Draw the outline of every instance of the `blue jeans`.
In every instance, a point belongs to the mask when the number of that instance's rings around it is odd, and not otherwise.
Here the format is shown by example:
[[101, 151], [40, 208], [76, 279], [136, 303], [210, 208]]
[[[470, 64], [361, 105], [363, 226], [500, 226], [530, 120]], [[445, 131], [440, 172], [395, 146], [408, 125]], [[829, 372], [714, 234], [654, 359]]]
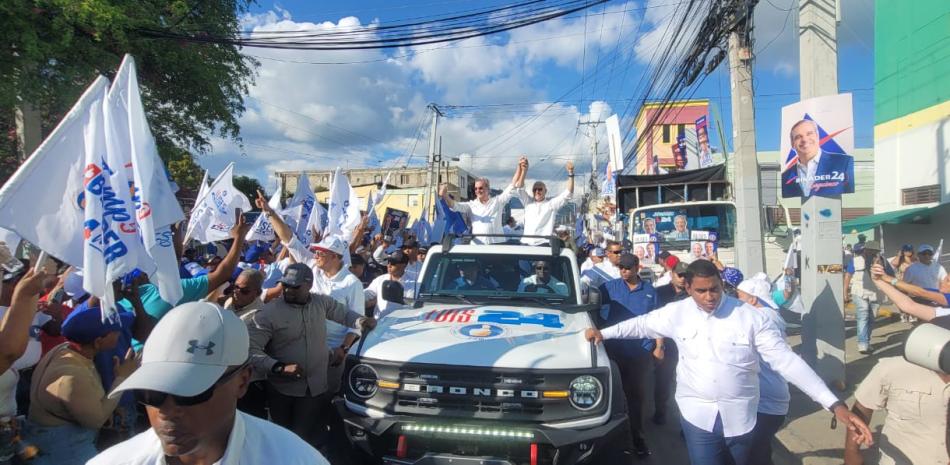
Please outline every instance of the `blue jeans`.
[[681, 418], [681, 425], [687, 447], [691, 465], [748, 465], [750, 452], [754, 438], [754, 430], [742, 435], [733, 437], [724, 437], [721, 416], [717, 416], [713, 431], [709, 432], [701, 429]]
[[852, 301], [855, 306], [857, 333], [857, 342], [860, 347], [865, 347], [869, 346], [873, 323], [878, 313], [879, 308], [879, 304], [875, 302], [871, 302], [869, 297], [862, 296], [862, 293], [852, 293]]
[[749, 465], [772, 465], [772, 441], [777, 433], [783, 425], [786, 417], [785, 415], [774, 415], [762, 413], [758, 413], [756, 425], [753, 431], [754, 435], [752, 448], [749, 457]]
[[74, 425], [53, 426], [49, 427], [28, 423], [26, 439], [39, 448], [39, 454], [31, 461], [31, 465], [81, 465], [98, 454], [95, 445], [97, 431]]

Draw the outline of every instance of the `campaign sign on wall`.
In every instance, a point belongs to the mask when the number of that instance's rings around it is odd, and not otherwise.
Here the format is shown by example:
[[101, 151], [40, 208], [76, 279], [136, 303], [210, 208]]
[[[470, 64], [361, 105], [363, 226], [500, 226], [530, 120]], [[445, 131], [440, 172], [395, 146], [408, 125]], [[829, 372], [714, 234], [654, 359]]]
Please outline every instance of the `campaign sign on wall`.
[[718, 234], [714, 231], [690, 231], [690, 247], [689, 258], [692, 260], [703, 258], [709, 258], [715, 256], [718, 251]]
[[854, 164], [852, 154], [854, 150], [854, 140], [852, 98], [851, 94], [840, 94], [809, 99], [783, 107], [780, 152], [782, 156], [782, 198], [811, 196], [832, 197], [854, 192]]

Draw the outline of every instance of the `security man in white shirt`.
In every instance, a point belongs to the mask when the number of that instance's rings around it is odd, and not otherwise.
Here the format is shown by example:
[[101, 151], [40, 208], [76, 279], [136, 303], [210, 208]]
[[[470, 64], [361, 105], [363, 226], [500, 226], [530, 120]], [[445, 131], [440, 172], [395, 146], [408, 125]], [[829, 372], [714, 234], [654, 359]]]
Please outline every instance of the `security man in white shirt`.
[[[570, 161], [565, 165], [568, 173], [568, 180], [567, 189], [558, 196], [551, 198], [547, 198], [547, 189], [545, 183], [538, 181], [533, 184], [531, 197], [522, 189], [518, 189], [518, 196], [524, 206], [524, 236], [550, 236], [554, 231], [554, 220], [558, 210], [570, 201], [574, 188], [574, 164]], [[549, 242], [542, 238], [523, 237], [520, 242], [530, 245], [537, 245]]]
[[760, 357], [782, 376], [833, 413], [838, 422], [853, 431], [859, 443], [872, 444], [872, 435], [866, 424], [832, 393], [812, 369], [791, 350], [778, 329], [761, 311], [735, 298], [723, 295], [723, 283], [718, 269], [710, 261], [698, 260], [687, 266], [686, 289], [691, 298], [672, 303], [645, 315], [626, 320], [601, 331], [595, 328], [586, 329], [586, 339], [599, 343], [606, 339], [673, 337], [680, 353], [675, 397], [681, 414], [681, 425], [692, 465], [748, 464], [758, 407]]
[[209, 302], [190, 302], [172, 309], [157, 324], [145, 344], [140, 368], [108, 395], [114, 397], [133, 390], [138, 401], [144, 405], [152, 428], [106, 450], [87, 462], [87, 465], [151, 465], [169, 463], [183, 463], [233, 465], [279, 463], [289, 465], [328, 465], [327, 459], [288, 429], [236, 410], [237, 400], [246, 392], [251, 376], [249, 361], [249, 336], [245, 325], [234, 313]]
[[491, 237], [475, 238], [472, 242], [489, 244], [503, 242], [507, 239], [501, 236], [505, 233], [502, 226], [502, 215], [505, 207], [516, 194], [516, 190], [523, 186], [525, 174], [527, 169], [527, 158], [522, 156], [509, 186], [505, 188], [501, 194], [495, 197], [490, 197], [490, 186], [488, 178], [480, 178], [475, 181], [474, 186], [476, 198], [465, 202], [456, 202], [448, 195], [447, 184], [442, 184], [439, 188], [439, 195], [451, 209], [470, 217], [472, 234], [477, 235], [484, 234], [498, 235], [498, 237]]
[[596, 288], [608, 281], [620, 278], [620, 271], [618, 267], [620, 257], [624, 250], [623, 246], [620, 242], [614, 241], [608, 241], [606, 247], [606, 255], [607, 259], [602, 261], [586, 271], [582, 273], [581, 282], [592, 288]]

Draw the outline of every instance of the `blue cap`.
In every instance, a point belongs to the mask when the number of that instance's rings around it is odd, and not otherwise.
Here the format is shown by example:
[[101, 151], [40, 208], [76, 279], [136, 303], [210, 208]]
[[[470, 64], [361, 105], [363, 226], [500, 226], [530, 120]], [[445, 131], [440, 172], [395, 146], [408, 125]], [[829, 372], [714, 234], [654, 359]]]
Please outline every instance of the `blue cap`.
[[142, 275], [144, 273], [139, 269], [135, 269], [130, 272], [126, 274], [123, 278], [122, 284], [126, 287], [131, 286], [135, 279]]
[[66, 319], [63, 323], [61, 331], [63, 336], [70, 341], [82, 344], [89, 344], [99, 337], [103, 337], [114, 331], [121, 331], [122, 327], [118, 317], [113, 321], [107, 321], [103, 322], [100, 307], [89, 307], [85, 301], [75, 308]]
[[741, 271], [735, 268], [731, 267], [727, 267], [722, 270], [721, 274], [723, 281], [733, 286], [736, 287], [745, 279]]
[[932, 254], [936, 251], [934, 249], [931, 245], [927, 244], [923, 244], [918, 247], [917, 253], [919, 254], [923, 253], [928, 252]]
[[248, 247], [244, 254], [244, 262], [256, 262], [260, 260], [263, 255], [269, 251], [269, 246], [265, 244], [259, 243], [254, 243]]
[[901, 246], [901, 251], [913, 251], [913, 246], [910, 244], [905, 244]]

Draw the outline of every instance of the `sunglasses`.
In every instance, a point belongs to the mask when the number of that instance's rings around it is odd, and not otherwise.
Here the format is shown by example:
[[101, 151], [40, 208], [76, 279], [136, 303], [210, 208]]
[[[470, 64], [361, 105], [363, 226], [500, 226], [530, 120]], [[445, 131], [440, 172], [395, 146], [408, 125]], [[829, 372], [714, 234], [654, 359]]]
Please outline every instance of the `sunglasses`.
[[211, 386], [206, 390], [194, 396], [180, 396], [157, 391], [147, 390], [135, 390], [135, 395], [136, 401], [144, 405], [154, 407], [159, 407], [164, 404], [167, 398], [171, 397], [176, 405], [183, 407], [193, 406], [205, 403], [213, 397], [216, 387], [228, 381], [235, 375], [248, 366], [248, 362], [245, 363], [231, 370], [227, 371]]
[[239, 293], [243, 295], [249, 295], [254, 293], [254, 290], [248, 287], [239, 287], [235, 286], [232, 288], [234, 292]]
[[281, 282], [283, 289], [288, 290], [294, 290], [298, 289], [302, 287], [302, 285], [298, 285], [292, 286]]
[[535, 188], [534, 187], [533, 192], [542, 192], [546, 190], [543, 188]]
[[622, 266], [618, 266], [619, 269], [622, 270], [633, 270], [633, 268], [631, 267]]
[[611, 250], [606, 253], [613, 254], [620, 254], [624, 251], [620, 250]]
[[537, 266], [536, 265], [535, 270], [542, 271], [544, 271], [549, 269], [549, 267], [545, 266]]

